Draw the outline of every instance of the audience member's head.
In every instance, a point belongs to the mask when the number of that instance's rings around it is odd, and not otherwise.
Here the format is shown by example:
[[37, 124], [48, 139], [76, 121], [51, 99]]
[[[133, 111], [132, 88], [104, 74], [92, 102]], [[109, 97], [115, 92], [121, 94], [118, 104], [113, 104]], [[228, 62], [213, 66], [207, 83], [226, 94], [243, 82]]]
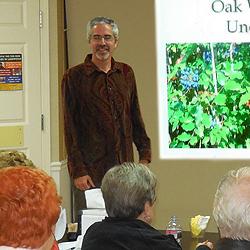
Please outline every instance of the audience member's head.
[[54, 241], [54, 237], [53, 235], [56, 223], [60, 213], [60, 209], [61, 199], [57, 193], [56, 186], [54, 180], [43, 171], [36, 168], [32, 168], [25, 166], [20, 166], [16, 167], [8, 167], [0, 168], [0, 181], [1, 185], [0, 192], [0, 246], [18, 247], [36, 249], [51, 249]]
[[34, 167], [34, 165], [32, 161], [28, 159], [24, 153], [23, 152], [7, 150], [0, 150], [0, 168], [4, 167], [15, 166], [27, 166]]
[[156, 178], [152, 172], [145, 166], [141, 164], [131, 163], [123, 163], [122, 165], [116, 166], [110, 169], [105, 175], [102, 181], [101, 189], [103, 193], [107, 213], [110, 217], [129, 218], [138, 218], [150, 223], [152, 219], [152, 207], [154, 203], [156, 198], [156, 194], [155, 190], [156, 186]]
[[246, 167], [236, 170], [232, 170], [227, 173], [222, 179], [219, 184], [215, 195], [213, 215], [220, 232], [221, 238], [242, 239], [250, 241], [250, 167]]

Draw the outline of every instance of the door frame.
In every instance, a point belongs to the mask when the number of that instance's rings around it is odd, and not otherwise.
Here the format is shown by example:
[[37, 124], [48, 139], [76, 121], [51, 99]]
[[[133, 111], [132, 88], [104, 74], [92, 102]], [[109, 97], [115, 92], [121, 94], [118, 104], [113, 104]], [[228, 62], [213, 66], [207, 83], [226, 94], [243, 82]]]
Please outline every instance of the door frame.
[[41, 56], [41, 109], [41, 116], [43, 113], [44, 121], [44, 128], [42, 132], [42, 139], [41, 137], [42, 144], [41, 148], [42, 148], [41, 156], [42, 162], [42, 166], [41, 166], [44, 170], [50, 174], [51, 156], [51, 134], [50, 105], [50, 56], [49, 27], [50, 23], [49, 22], [49, 9], [50, 5], [49, 0], [40, 0], [40, 11], [42, 11], [42, 15], [40, 16], [42, 19], [42, 26], [40, 29], [40, 36], [41, 46], [40, 50]]

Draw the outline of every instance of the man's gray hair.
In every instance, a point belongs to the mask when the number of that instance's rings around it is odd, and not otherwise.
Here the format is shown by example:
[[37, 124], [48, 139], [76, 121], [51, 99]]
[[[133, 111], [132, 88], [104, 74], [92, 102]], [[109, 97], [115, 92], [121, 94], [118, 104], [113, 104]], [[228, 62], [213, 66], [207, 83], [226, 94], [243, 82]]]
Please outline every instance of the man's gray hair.
[[110, 217], [129, 218], [137, 218], [144, 210], [144, 206], [146, 202], [153, 204], [156, 198], [155, 190], [156, 184], [156, 178], [154, 174], [150, 171], [148, 167], [142, 164], [131, 163], [127, 162], [112, 168], [106, 173], [102, 181], [101, 189], [103, 193], [107, 213]]
[[119, 37], [119, 30], [118, 26], [114, 20], [110, 18], [106, 17], [99, 16], [94, 18], [87, 23], [87, 37], [88, 41], [90, 40], [92, 33], [92, 29], [95, 25], [100, 24], [107, 24], [111, 26], [112, 28], [113, 35], [116, 41]]
[[227, 173], [222, 179], [219, 183], [215, 196], [214, 200], [214, 204], [213, 215], [222, 237], [234, 239], [239, 239], [250, 240], [250, 167], [244, 167], [237, 170], [232, 170]]

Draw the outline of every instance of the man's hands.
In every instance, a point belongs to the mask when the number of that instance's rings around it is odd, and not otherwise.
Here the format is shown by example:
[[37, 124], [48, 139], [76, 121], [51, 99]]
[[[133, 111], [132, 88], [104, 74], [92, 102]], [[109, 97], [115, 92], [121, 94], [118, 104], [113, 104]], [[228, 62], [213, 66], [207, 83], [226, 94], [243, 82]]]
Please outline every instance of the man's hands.
[[92, 187], [96, 187], [95, 186], [90, 176], [88, 175], [84, 176], [82, 176], [74, 179], [74, 183], [75, 187], [79, 189], [80, 190], [84, 191]]
[[205, 241], [201, 243], [198, 243], [196, 247], [198, 248], [200, 246], [204, 245], [211, 249], [213, 249], [213, 243], [208, 241], [208, 240]]
[[[90, 176], [89, 175], [85, 175], [85, 176], [78, 177], [74, 179], [74, 183], [75, 187], [79, 189], [80, 190], [84, 191], [89, 189], [93, 187], [95, 187], [95, 186]], [[149, 164], [148, 160], [140, 160], [139, 163], [141, 163], [145, 165], [148, 165]]]

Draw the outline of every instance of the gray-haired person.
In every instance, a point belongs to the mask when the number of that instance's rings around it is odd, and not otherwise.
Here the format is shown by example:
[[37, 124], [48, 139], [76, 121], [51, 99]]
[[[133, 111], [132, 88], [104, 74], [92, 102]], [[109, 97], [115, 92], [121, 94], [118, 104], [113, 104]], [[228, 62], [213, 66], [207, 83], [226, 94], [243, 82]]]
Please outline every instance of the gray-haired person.
[[0, 150], [0, 168], [4, 167], [15, 166], [26, 166], [35, 167], [32, 161], [29, 159], [27, 157], [24, 152], [13, 150]]
[[153, 209], [156, 198], [156, 178], [146, 165], [132, 163], [124, 163], [114, 167], [107, 172], [103, 178], [101, 188], [108, 216], [103, 221], [94, 223], [87, 231], [83, 240], [82, 249], [87, 250], [120, 250], [118, 249], [145, 250], [153, 249], [162, 250], [180, 250], [181, 247], [172, 235], [164, 235], [150, 225], [153, 217]]
[[114, 60], [113, 54], [118, 45], [119, 35], [118, 25], [113, 19], [105, 17], [96, 17], [88, 22], [87, 29], [87, 39], [90, 47], [91, 53], [87, 55], [84, 62], [67, 70], [64, 75], [62, 83], [62, 93], [64, 117], [65, 141], [68, 159], [68, 169], [75, 188], [74, 192], [75, 196], [75, 214], [78, 210], [83, 208], [83, 191], [95, 186], [100, 187], [103, 176], [107, 171], [115, 165], [129, 161], [133, 161], [133, 143], [135, 143], [139, 156], [139, 162], [146, 164], [151, 161], [151, 149], [150, 140], [146, 132], [139, 105], [135, 76], [133, 70], [128, 64], [120, 62]]
[[218, 250], [250, 250], [250, 167], [244, 167], [237, 170], [230, 170], [221, 180], [219, 184], [215, 195], [214, 202], [213, 214], [214, 218], [219, 230], [220, 234], [220, 239], [217, 243], [216, 248]]

